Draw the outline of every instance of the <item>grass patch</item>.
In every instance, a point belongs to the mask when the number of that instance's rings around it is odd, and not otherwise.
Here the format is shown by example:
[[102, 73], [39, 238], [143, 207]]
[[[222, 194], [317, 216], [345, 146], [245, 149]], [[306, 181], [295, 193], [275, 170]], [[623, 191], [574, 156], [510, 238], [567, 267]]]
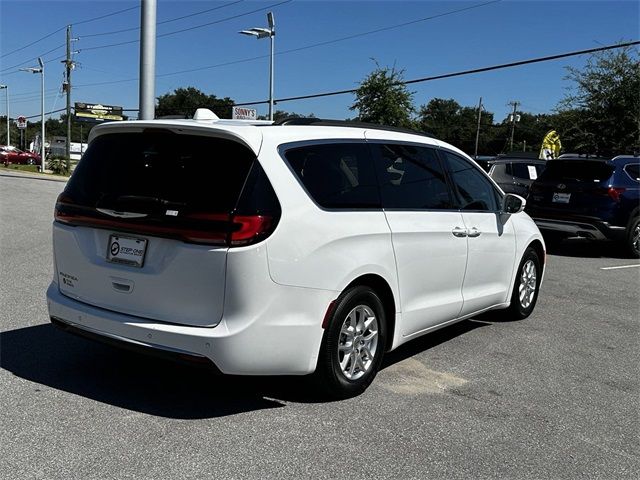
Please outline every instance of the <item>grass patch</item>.
[[37, 165], [24, 165], [14, 164], [10, 164], [5, 166], [4, 167], [8, 169], [24, 171], [29, 172], [34, 172], [38, 173], [39, 169]]

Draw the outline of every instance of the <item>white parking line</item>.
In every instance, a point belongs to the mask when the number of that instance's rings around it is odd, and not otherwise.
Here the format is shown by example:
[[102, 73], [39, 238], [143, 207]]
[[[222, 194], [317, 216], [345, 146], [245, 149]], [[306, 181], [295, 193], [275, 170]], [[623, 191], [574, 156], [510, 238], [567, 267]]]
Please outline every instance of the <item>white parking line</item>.
[[634, 264], [630, 265], [615, 266], [607, 267], [601, 267], [601, 270], [612, 270], [629, 268], [633, 268], [640, 267], [640, 264]]

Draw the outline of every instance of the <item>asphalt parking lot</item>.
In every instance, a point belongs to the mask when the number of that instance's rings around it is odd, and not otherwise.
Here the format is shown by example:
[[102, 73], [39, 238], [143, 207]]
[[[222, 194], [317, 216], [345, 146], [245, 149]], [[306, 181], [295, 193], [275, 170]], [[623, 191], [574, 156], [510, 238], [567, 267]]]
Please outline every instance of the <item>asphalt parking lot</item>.
[[349, 478], [524, 479], [637, 478], [640, 471], [640, 269], [637, 260], [626, 259], [612, 246], [573, 244], [556, 245], [549, 251], [545, 280], [534, 315], [523, 321], [503, 322], [491, 315], [458, 324], [412, 342], [387, 356], [384, 367], [367, 393], [342, 402], [322, 402], [312, 396], [304, 379], [212, 377], [208, 372], [128, 353], [61, 333], [49, 324], [44, 295], [52, 274], [51, 226], [53, 203], [65, 183], [0, 172], [0, 478], [223, 478]]

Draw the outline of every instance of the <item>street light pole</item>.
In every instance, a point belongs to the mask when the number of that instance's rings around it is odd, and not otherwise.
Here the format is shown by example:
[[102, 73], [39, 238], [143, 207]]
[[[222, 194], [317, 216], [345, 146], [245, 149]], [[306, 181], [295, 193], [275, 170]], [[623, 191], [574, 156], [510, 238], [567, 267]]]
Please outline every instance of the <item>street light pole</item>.
[[45, 166], [45, 122], [44, 118], [45, 114], [44, 90], [45, 92], [44, 83], [44, 63], [42, 57], [38, 57], [39, 67], [20, 68], [21, 71], [27, 71], [33, 73], [41, 73], [41, 170], [44, 174]]
[[245, 35], [255, 36], [257, 39], [270, 38], [270, 79], [269, 110], [269, 120], [273, 120], [274, 106], [274, 52], [275, 22], [273, 12], [268, 12], [267, 17], [269, 26], [268, 28], [256, 27], [238, 32]]
[[7, 137], [7, 141], [6, 145], [9, 146], [10, 144], [10, 130], [9, 109], [9, 102], [8, 89], [8, 85], [0, 85], [0, 89], [5, 89], [6, 97], [6, 109]]

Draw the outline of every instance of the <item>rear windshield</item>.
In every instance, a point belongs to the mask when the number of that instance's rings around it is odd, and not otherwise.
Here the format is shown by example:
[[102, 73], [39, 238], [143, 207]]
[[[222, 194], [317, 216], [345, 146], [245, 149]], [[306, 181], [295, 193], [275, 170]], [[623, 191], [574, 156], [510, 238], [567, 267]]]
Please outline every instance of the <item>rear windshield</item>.
[[106, 134], [98, 137], [91, 143], [69, 182], [66, 191], [77, 204], [89, 207], [142, 212], [173, 210], [184, 212], [228, 212], [233, 209], [255, 156], [247, 147], [230, 140], [202, 136], [177, 134], [167, 130], [148, 130], [143, 132]]
[[557, 180], [583, 182], [597, 182], [609, 179], [614, 171], [614, 167], [602, 161], [586, 161], [573, 159], [571, 160], [556, 160], [548, 161], [545, 169], [542, 174], [542, 178], [546, 180]]

